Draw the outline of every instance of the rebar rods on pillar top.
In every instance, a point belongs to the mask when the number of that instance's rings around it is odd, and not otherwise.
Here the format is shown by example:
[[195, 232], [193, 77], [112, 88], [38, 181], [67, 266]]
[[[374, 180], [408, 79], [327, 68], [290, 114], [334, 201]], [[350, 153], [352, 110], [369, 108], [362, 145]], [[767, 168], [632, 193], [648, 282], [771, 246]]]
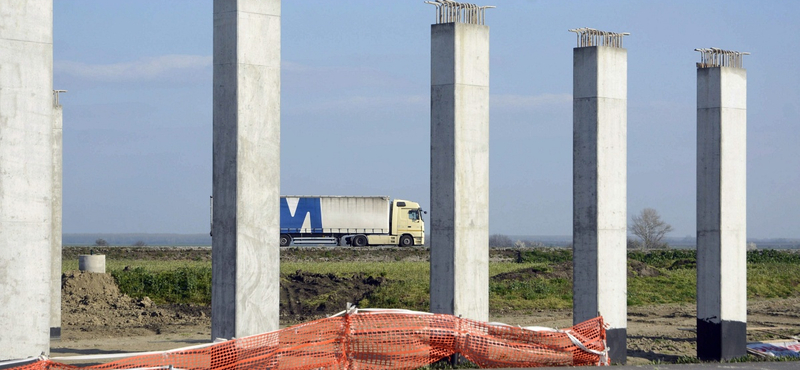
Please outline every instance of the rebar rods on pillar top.
[[573, 32], [577, 34], [577, 47], [584, 47], [601, 46], [621, 48], [623, 47], [623, 36], [631, 35], [628, 33], [617, 33], [605, 31], [602, 31], [590, 28], [578, 28], [576, 29], [570, 29], [569, 32]]
[[436, 24], [449, 23], [464, 23], [481, 25], [485, 25], [485, 9], [495, 8], [495, 6], [478, 6], [474, 4], [466, 3], [460, 3], [450, 0], [436, 0], [434, 1], [425, 1], [426, 4], [430, 4], [436, 6]]
[[693, 49], [701, 53], [701, 62], [696, 64], [698, 68], [729, 67], [738, 68], [743, 68], [743, 56], [751, 54], [748, 52], [742, 52], [726, 50], [711, 47], [713, 48], [697, 49]]
[[66, 90], [53, 90], [53, 98], [54, 106], [60, 106], [59, 98], [59, 94], [61, 93], [65, 93], [68, 91]]

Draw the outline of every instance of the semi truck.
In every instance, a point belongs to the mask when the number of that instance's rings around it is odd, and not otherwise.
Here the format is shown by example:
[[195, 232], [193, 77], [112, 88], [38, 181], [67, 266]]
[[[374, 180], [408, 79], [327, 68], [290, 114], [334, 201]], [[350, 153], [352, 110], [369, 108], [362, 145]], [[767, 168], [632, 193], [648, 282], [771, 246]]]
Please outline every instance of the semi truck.
[[358, 247], [373, 245], [395, 245], [405, 247], [424, 244], [424, 225], [423, 214], [427, 213], [415, 202], [397, 199], [393, 200], [386, 196], [280, 196], [280, 246], [311, 244], [319, 244], [348, 245]]

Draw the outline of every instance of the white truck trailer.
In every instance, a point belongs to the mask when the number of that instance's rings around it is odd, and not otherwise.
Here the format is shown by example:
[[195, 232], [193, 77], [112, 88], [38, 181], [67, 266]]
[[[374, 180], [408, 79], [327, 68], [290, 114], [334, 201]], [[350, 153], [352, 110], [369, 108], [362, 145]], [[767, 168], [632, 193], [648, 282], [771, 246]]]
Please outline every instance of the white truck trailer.
[[371, 245], [388, 245], [411, 246], [424, 244], [424, 222], [422, 216], [424, 212], [418, 203], [399, 199], [392, 200], [387, 196], [281, 196], [280, 205], [280, 245], [323, 244], [348, 245], [360, 247]]

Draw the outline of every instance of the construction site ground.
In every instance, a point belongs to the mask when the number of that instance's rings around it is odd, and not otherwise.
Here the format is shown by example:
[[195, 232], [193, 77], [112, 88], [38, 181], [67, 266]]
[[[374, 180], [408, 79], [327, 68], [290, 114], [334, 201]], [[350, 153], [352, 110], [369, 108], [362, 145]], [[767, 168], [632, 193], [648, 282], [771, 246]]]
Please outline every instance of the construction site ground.
[[[111, 274], [95, 274], [76, 271], [65, 271], [62, 278], [62, 336], [51, 343], [51, 357], [164, 350], [211, 342], [211, 314], [209, 306], [184, 304], [172, 305], [157, 305], [148, 298], [133, 299], [120, 292]], [[647, 364], [652, 362], [673, 363], [686, 356], [691, 357], [696, 355], [695, 312], [694, 303], [628, 307], [628, 364]], [[787, 299], [753, 300], [748, 301], [748, 341], [778, 339], [800, 335], [800, 297]], [[376, 277], [364, 277], [350, 281], [337, 281], [335, 276], [297, 272], [291, 286], [282, 286], [282, 294], [307, 294], [347, 286], [355, 295], [363, 294], [378, 283]], [[490, 320], [514, 325], [564, 328], [572, 325], [572, 313], [569, 309], [491, 315]], [[301, 321], [323, 316], [327, 313], [289, 312], [293, 309], [285, 303], [282, 307], [282, 326], [288, 326], [299, 322], [292, 317], [302, 317]], [[159, 248], [159, 255], [165, 258], [175, 258], [175, 253], [186, 254], [186, 249]], [[83, 249], [65, 250], [64, 258], [71, 258], [81, 253]], [[330, 314], [342, 310], [340, 303], [330, 305]], [[368, 259], [382, 253], [377, 249], [365, 254]], [[207, 248], [197, 248], [200, 254], [211, 254]], [[399, 252], [414, 259], [417, 252]], [[196, 260], [198, 256], [189, 251], [189, 257]], [[385, 249], [385, 253], [393, 253], [398, 249]], [[154, 258], [149, 252], [141, 258]], [[397, 260], [394, 256], [386, 260]]]

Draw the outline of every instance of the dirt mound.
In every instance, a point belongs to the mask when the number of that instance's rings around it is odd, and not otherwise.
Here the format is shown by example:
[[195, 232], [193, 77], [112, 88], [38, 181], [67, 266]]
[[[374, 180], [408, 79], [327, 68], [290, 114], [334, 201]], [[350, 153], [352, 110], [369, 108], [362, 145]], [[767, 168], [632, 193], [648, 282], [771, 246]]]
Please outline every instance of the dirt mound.
[[374, 291], [386, 281], [383, 277], [365, 276], [361, 274], [356, 274], [350, 277], [344, 277], [333, 274], [323, 274], [306, 272], [298, 270], [294, 273], [281, 276], [281, 286], [280, 309], [282, 319], [293, 321], [302, 321], [336, 313], [345, 309], [347, 302], [358, 304], [362, 300], [369, 297]]
[[669, 268], [668, 266], [668, 270], [691, 269], [696, 269], [697, 265], [696, 260], [692, 259], [679, 259], [674, 262]]
[[62, 275], [62, 327], [73, 333], [91, 333], [91, 337], [113, 337], [121, 335], [142, 335], [162, 332], [162, 329], [170, 325], [193, 325], [210, 323], [210, 307], [203, 307], [188, 305], [156, 305], [147, 297], [140, 299], [134, 299], [120, 292], [113, 276], [105, 274], [71, 271]]
[[[181, 327], [196, 326], [210, 326], [211, 307], [184, 304], [172, 305], [157, 305], [149, 298], [135, 299], [121, 293], [112, 275], [74, 271], [62, 274], [62, 320], [63, 336], [69, 339], [90, 338], [107, 338], [123, 336], [133, 336], [180, 332]], [[374, 290], [385, 282], [384, 277], [375, 277], [358, 274], [348, 277], [343, 277], [332, 274], [321, 274], [300, 271], [282, 276], [280, 309], [282, 321], [289, 322], [305, 321], [336, 313], [344, 309], [347, 302], [358, 303], [372, 294]]]
[[127, 296], [121, 294], [113, 277], [108, 274], [104, 274], [75, 271], [71, 271], [62, 275], [62, 302], [70, 305], [75, 304], [79, 304], [95, 306], [111, 306], [119, 303], [120, 299], [127, 298]]
[[657, 277], [663, 275], [663, 273], [657, 269], [643, 262], [635, 260], [629, 259], [628, 262], [628, 269], [627, 276], [630, 278], [638, 276], [641, 277]]
[[496, 281], [514, 280], [519, 281], [524, 281], [536, 277], [549, 279], [556, 278], [572, 280], [573, 276], [573, 269], [572, 262], [566, 262], [546, 267], [532, 267], [525, 269], [494, 275], [489, 279]]

